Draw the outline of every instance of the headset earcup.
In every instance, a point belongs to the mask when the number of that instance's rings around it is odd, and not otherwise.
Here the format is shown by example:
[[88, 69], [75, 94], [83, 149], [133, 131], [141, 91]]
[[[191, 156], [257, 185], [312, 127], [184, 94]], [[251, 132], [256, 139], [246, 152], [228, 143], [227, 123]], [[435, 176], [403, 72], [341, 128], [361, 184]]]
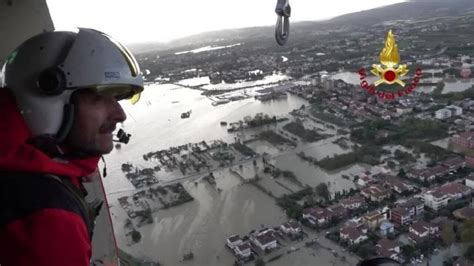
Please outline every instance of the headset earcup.
[[64, 73], [59, 67], [50, 68], [45, 70], [41, 72], [38, 78], [37, 85], [40, 91], [45, 94], [50, 95], [57, 95], [62, 94], [66, 87], [66, 78]]

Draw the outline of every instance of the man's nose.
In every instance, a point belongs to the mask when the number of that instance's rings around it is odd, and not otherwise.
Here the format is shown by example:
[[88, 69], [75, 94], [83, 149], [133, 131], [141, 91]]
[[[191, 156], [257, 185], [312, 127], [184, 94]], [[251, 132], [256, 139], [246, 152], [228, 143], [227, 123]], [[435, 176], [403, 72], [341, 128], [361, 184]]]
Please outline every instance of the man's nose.
[[113, 120], [120, 123], [125, 121], [127, 117], [124, 110], [123, 109], [119, 102], [115, 99], [114, 99], [112, 103], [111, 110], [111, 115]]

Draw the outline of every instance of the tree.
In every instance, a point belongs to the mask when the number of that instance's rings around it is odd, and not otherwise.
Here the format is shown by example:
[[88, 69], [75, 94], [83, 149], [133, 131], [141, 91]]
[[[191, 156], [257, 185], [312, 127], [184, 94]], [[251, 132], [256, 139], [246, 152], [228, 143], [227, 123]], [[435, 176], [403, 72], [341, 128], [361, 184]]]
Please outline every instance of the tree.
[[400, 177], [405, 178], [406, 177], [406, 173], [404, 169], [405, 168], [400, 168], [398, 175]]
[[474, 219], [472, 219], [464, 222], [462, 231], [461, 232], [461, 241], [465, 243], [474, 242]]
[[139, 231], [135, 230], [134, 229], [131, 233], [131, 235], [133, 242], [138, 243], [141, 239], [141, 235]]
[[319, 196], [323, 198], [327, 201], [331, 200], [330, 199], [330, 193], [328, 187], [326, 183], [319, 183], [316, 188], [316, 192]]
[[406, 258], [404, 259], [409, 260], [414, 257], [416, 250], [417, 249], [413, 246], [411, 245], [405, 245], [401, 247], [401, 254]]
[[263, 259], [261, 258], [257, 258], [255, 261], [255, 266], [264, 266], [266, 265]]
[[472, 245], [468, 247], [464, 256], [468, 259], [472, 261], [474, 261], [474, 245]]
[[442, 233], [441, 235], [442, 239], [446, 246], [450, 246], [455, 242], [456, 238], [456, 236], [452, 226], [448, 224], [445, 224], [442, 228]]

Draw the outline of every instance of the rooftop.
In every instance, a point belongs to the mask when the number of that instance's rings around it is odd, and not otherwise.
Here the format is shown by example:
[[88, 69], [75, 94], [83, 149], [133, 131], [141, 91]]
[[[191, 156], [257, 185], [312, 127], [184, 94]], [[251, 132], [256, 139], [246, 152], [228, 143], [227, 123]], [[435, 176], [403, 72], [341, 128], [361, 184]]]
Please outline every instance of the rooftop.
[[420, 233], [422, 233], [426, 231], [429, 231], [430, 227], [431, 228], [436, 226], [422, 220], [419, 220], [411, 225], [410, 227], [416, 231]]
[[256, 239], [263, 245], [269, 244], [270, 243], [277, 240], [273, 237], [272, 233], [267, 231], [267, 232], [257, 235]]

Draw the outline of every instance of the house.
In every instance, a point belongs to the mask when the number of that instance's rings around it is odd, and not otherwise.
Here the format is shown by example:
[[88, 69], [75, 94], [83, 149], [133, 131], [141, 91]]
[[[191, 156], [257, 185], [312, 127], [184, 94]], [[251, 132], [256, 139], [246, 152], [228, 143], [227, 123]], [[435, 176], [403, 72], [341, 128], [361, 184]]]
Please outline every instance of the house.
[[442, 165], [448, 168], [449, 170], [450, 171], [459, 170], [457, 169], [465, 167], [466, 163], [466, 162], [463, 157], [455, 156], [457, 157], [452, 157], [445, 160], [441, 162], [441, 166]]
[[463, 257], [459, 257], [453, 264], [453, 266], [470, 266], [474, 265], [474, 262], [467, 259]]
[[433, 167], [424, 169], [414, 169], [412, 170], [407, 173], [407, 177], [414, 179], [417, 179], [423, 182], [430, 182], [434, 181], [436, 177], [441, 177], [449, 173], [450, 172], [448, 167], [442, 165], [438, 165]]
[[432, 190], [428, 191], [423, 194], [425, 205], [426, 206], [436, 211], [443, 207], [447, 205], [449, 201], [456, 200], [469, 195], [472, 193], [472, 189], [460, 183], [452, 182], [453, 183], [448, 183]]
[[394, 233], [394, 224], [391, 223], [387, 221], [385, 221], [381, 223], [380, 228], [380, 232], [382, 235], [386, 235], [389, 234]]
[[387, 257], [398, 261], [399, 259], [400, 250], [400, 246], [393, 241], [385, 238], [380, 240], [379, 241], [376, 246], [376, 254], [381, 257]]
[[404, 193], [408, 193], [414, 191], [414, 187], [410, 184], [406, 182], [396, 178], [391, 178], [393, 179], [388, 179], [384, 181], [383, 186], [384, 184], [384, 187], [388, 188], [400, 194]]
[[412, 209], [400, 207], [396, 207], [396, 208], [390, 210], [390, 220], [397, 224], [398, 226], [403, 225], [410, 224], [413, 220], [414, 215], [414, 211]]
[[332, 211], [322, 208], [317, 207], [313, 208], [310, 208], [303, 210], [303, 219], [306, 219], [311, 225], [316, 226], [320, 226], [329, 223], [334, 217]]
[[455, 135], [452, 139], [452, 142], [459, 145], [469, 149], [474, 148], [474, 132], [464, 132], [456, 136]]
[[356, 195], [357, 196], [354, 196], [341, 200], [340, 203], [343, 207], [349, 210], [356, 210], [364, 206], [366, 203], [364, 198], [360, 196]]
[[412, 224], [409, 228], [409, 239], [415, 243], [419, 243], [424, 241], [431, 237], [432, 237], [436, 236], [439, 230], [439, 227], [430, 223], [421, 220]]
[[250, 238], [253, 243], [263, 251], [275, 249], [278, 246], [277, 241], [273, 234], [271, 230], [266, 230], [264, 231], [259, 233], [255, 236], [251, 236]]
[[228, 238], [227, 237], [226, 245], [233, 250], [236, 246], [243, 244], [243, 242], [240, 237], [239, 235], [233, 235]]
[[438, 119], [442, 120], [448, 118], [450, 118], [452, 115], [452, 111], [449, 109], [444, 108], [439, 110], [438, 109], [435, 113], [436, 120], [437, 119]]
[[347, 213], [347, 209], [343, 207], [343, 205], [339, 203], [337, 204], [332, 205], [326, 209], [332, 212], [333, 217], [340, 219], [346, 217]]
[[294, 220], [290, 220], [290, 221], [283, 224], [280, 227], [283, 232], [288, 235], [297, 235], [301, 233], [302, 231], [301, 227], [298, 222]]
[[354, 244], [358, 244], [368, 239], [367, 235], [367, 229], [366, 229], [359, 227], [349, 226], [345, 226], [340, 229], [340, 238], [349, 242], [349, 244], [353, 245]]
[[244, 243], [240, 245], [239, 245], [234, 248], [234, 251], [235, 255], [239, 257], [244, 259], [250, 257], [251, 255], [251, 247], [249, 243]]
[[414, 217], [421, 215], [424, 211], [424, 204], [421, 200], [413, 198], [405, 202], [397, 204], [396, 208], [391, 209], [390, 214], [390, 220], [399, 225], [404, 225], [409, 224], [414, 221]]
[[470, 174], [470, 175], [466, 177], [465, 184], [467, 186], [472, 189], [474, 189], [474, 174]]
[[459, 116], [463, 114], [463, 109], [461, 107], [453, 105], [448, 105], [450, 106], [446, 106], [445, 109], [447, 109], [451, 111], [451, 116]]
[[368, 176], [366, 175], [364, 175], [360, 177], [359, 178], [357, 181], [357, 185], [362, 186], [360, 187], [364, 187], [374, 182], [374, 180]]
[[391, 194], [390, 190], [386, 189], [380, 185], [376, 184], [373, 184], [361, 190], [361, 195], [365, 197], [366, 199], [377, 202], [383, 201], [385, 199], [389, 198]]
[[376, 210], [365, 214], [362, 218], [363, 222], [370, 228], [373, 229], [378, 228], [382, 222], [386, 220], [386, 216], [384, 210]]

